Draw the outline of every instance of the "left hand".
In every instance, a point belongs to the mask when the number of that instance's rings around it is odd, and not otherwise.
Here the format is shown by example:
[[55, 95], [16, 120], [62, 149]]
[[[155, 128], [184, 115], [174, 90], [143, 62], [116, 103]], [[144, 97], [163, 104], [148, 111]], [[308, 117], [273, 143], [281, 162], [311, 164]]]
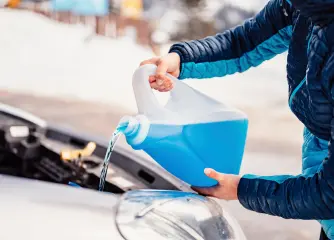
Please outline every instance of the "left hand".
[[241, 177], [237, 175], [227, 174], [223, 174], [209, 168], [205, 168], [204, 172], [207, 176], [218, 181], [218, 185], [213, 187], [204, 188], [200, 188], [192, 187], [192, 189], [202, 195], [215, 197], [220, 199], [229, 200], [236, 200], [238, 199], [237, 192], [238, 187]]

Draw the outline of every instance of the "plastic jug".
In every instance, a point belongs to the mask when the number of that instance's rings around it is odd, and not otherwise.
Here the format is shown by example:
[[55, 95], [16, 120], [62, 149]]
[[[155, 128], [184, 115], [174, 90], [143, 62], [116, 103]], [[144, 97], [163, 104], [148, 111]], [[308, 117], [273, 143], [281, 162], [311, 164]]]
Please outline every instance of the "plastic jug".
[[220, 172], [232, 174], [239, 174], [245, 146], [248, 126], [248, 120], [246, 114], [227, 106], [190, 87], [185, 83], [168, 74], [174, 82], [174, 87], [170, 94], [170, 98], [166, 105], [162, 106], [156, 98], [148, 82], [149, 75], [155, 75], [156, 65], [144, 65], [136, 70], [133, 76], [133, 87], [139, 114], [134, 117], [127, 116], [122, 119], [120, 124], [127, 125], [123, 132], [127, 141], [133, 149], [142, 150], [152, 157], [155, 161], [172, 174], [190, 185], [198, 187], [207, 187], [217, 185], [216, 181], [207, 177], [204, 173], [205, 168], [210, 167]]

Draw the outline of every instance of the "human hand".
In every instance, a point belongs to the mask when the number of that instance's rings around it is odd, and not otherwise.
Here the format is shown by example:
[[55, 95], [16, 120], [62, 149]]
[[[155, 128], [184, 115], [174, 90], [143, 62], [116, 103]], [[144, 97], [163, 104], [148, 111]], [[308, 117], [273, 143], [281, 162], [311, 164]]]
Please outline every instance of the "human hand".
[[167, 77], [165, 73], [168, 73], [177, 78], [179, 76], [180, 72], [180, 56], [176, 53], [170, 53], [162, 57], [158, 57], [146, 60], [142, 62], [141, 62], [140, 66], [142, 66], [148, 64], [153, 64], [157, 65], [157, 67], [156, 74], [149, 77], [150, 87], [161, 92], [165, 92], [169, 91], [173, 88], [173, 84], [172, 80]]
[[200, 188], [192, 187], [192, 189], [202, 195], [215, 197], [220, 199], [229, 200], [236, 200], [238, 199], [237, 192], [238, 187], [241, 177], [237, 175], [227, 174], [223, 174], [207, 167], [204, 171], [207, 176], [218, 181], [218, 185], [217, 185], [213, 187], [204, 188]]

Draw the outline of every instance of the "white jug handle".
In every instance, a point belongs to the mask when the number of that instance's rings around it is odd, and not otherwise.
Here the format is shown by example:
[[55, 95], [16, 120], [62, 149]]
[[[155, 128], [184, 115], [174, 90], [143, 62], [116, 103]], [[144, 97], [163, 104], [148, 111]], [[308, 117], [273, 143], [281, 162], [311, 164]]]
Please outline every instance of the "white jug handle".
[[[134, 72], [132, 83], [135, 96], [139, 113], [149, 116], [150, 115], [155, 115], [163, 112], [170, 111], [162, 106], [154, 94], [151, 88], [148, 80], [150, 75], [155, 75], [157, 66], [153, 64], [148, 64], [140, 67]], [[173, 82], [174, 86], [171, 92], [171, 98], [177, 98], [177, 94], [178, 95], [182, 94], [178, 92], [184, 92], [185, 88], [190, 88], [185, 84], [181, 83], [178, 79], [168, 73], [167, 75]], [[186, 85], [185, 86], [180, 85]]]

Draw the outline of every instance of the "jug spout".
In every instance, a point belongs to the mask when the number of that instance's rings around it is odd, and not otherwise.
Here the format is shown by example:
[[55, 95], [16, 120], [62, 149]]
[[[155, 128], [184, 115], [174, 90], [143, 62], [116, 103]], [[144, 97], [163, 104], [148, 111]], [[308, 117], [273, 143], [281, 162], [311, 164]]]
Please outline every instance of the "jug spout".
[[150, 126], [150, 123], [147, 117], [143, 115], [138, 115], [134, 117], [130, 116], [127, 116], [123, 117], [120, 121], [119, 126], [126, 126], [121, 130], [124, 135], [126, 139], [128, 144], [134, 148], [142, 143], [146, 138], [148, 134]]
[[124, 116], [120, 121], [118, 125], [122, 132], [125, 136], [130, 136], [134, 134], [138, 131], [140, 124], [138, 120], [134, 117], [130, 116]]

